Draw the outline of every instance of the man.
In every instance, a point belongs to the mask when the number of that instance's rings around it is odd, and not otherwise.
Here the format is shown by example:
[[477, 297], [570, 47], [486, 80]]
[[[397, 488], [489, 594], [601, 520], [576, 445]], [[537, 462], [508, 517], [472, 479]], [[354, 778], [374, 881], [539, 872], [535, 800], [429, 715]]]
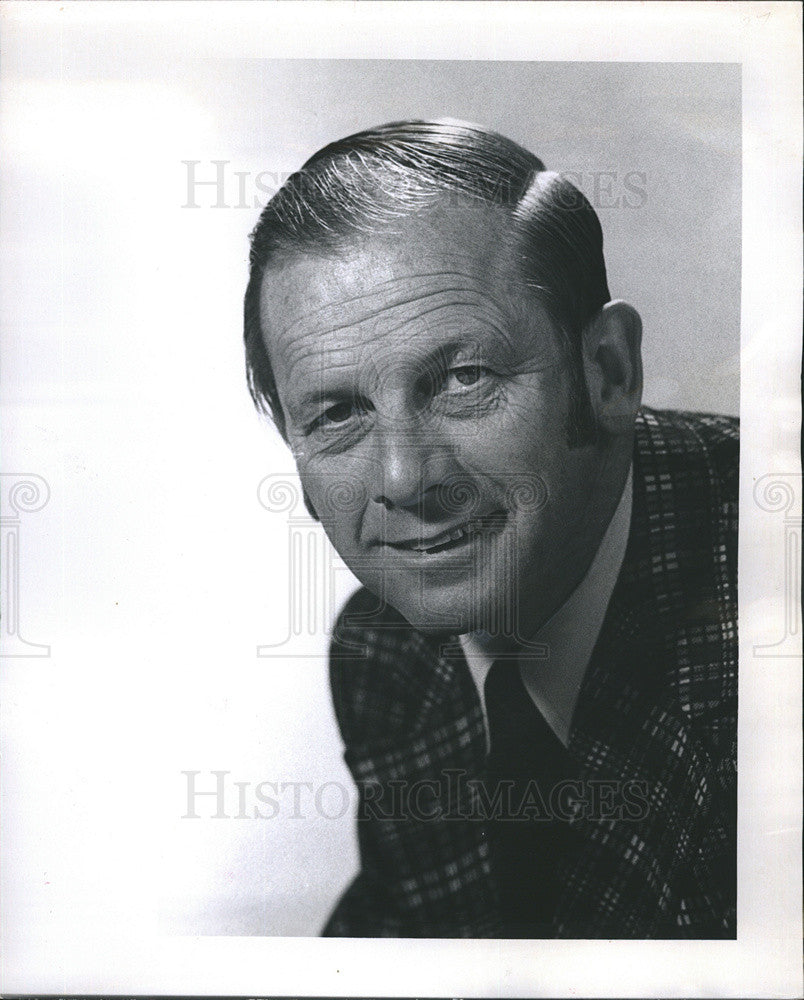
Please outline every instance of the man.
[[409, 121], [369, 130], [328, 146], [312, 157], [268, 204], [253, 235], [244, 324], [249, 385], [258, 408], [270, 412], [295, 457], [308, 507], [363, 586], [339, 616], [331, 649], [332, 692], [349, 766], [359, 788], [360, 873], [337, 906], [324, 933], [350, 936], [581, 937], [729, 937], [735, 935], [736, 739], [736, 425], [730, 418], [642, 410], [641, 322], [634, 308], [609, 296], [599, 221], [584, 196], [530, 153], [494, 132], [462, 123]]

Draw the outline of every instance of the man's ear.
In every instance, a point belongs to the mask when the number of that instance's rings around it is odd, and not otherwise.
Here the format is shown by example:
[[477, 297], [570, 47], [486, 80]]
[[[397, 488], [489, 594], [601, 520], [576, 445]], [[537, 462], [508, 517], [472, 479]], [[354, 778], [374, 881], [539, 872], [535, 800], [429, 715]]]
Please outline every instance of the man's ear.
[[642, 397], [643, 377], [641, 352], [642, 323], [638, 312], [629, 304], [621, 300], [615, 300], [605, 304], [583, 332], [583, 358], [586, 381], [597, 426], [612, 435], [630, 432]]

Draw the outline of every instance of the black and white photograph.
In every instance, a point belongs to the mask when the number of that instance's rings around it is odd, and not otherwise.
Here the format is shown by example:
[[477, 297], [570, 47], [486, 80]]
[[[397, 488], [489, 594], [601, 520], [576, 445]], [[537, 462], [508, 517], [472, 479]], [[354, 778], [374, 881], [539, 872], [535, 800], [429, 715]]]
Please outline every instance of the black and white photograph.
[[801, 988], [801, 157], [801, 9], [784, 3], [666, 4], [333, 3], [5, 3], [0, 81], [3, 464], [2, 473], [2, 987], [5, 994], [796, 996]]

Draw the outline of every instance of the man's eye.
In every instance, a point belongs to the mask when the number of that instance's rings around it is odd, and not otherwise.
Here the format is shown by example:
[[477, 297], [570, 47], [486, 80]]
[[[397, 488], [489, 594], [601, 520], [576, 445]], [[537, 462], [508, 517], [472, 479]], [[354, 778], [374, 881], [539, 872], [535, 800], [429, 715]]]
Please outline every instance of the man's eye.
[[473, 386], [485, 376], [489, 374], [490, 370], [484, 366], [480, 365], [466, 365], [452, 368], [447, 372], [444, 387], [447, 391], [460, 391], [460, 388], [464, 388]]
[[330, 407], [314, 420], [309, 429], [311, 430], [332, 428], [347, 422], [359, 413], [358, 407], [354, 404], [349, 402], [341, 402]]

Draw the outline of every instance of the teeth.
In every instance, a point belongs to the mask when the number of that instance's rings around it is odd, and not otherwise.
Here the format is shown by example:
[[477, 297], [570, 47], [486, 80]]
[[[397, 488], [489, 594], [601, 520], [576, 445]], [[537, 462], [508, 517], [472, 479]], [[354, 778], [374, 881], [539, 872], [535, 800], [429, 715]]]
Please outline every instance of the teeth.
[[421, 543], [412, 544], [411, 548], [415, 551], [424, 552], [452, 541], [456, 541], [468, 534], [481, 529], [484, 523], [482, 519], [476, 519], [461, 527], [458, 527], [435, 538], [425, 544]]

